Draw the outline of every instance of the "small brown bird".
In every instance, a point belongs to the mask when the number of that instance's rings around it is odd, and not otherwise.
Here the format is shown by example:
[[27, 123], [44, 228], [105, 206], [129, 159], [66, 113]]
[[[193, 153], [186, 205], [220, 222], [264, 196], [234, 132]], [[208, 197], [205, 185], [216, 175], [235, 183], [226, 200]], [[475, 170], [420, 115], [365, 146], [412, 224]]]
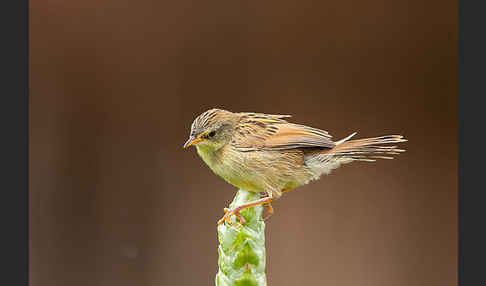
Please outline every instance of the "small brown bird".
[[229, 183], [240, 189], [268, 194], [260, 199], [225, 210], [225, 215], [217, 222], [220, 224], [225, 221], [230, 224], [230, 217], [235, 214], [243, 225], [246, 220], [239, 214], [240, 210], [257, 205], [264, 204], [269, 207], [269, 213], [273, 212], [270, 202], [279, 198], [285, 192], [318, 179], [321, 175], [329, 173], [343, 164], [355, 161], [374, 161], [378, 158], [393, 159], [390, 155], [406, 151], [392, 146], [382, 146], [382, 144], [405, 142], [402, 135], [391, 135], [372, 138], [353, 140], [349, 140], [356, 132], [341, 140], [334, 142], [326, 131], [303, 125], [291, 123], [283, 119], [291, 115], [275, 115], [245, 112], [235, 113], [220, 109], [211, 109], [201, 114], [193, 121], [189, 138], [183, 148], [195, 145], [198, 153], [211, 170]]

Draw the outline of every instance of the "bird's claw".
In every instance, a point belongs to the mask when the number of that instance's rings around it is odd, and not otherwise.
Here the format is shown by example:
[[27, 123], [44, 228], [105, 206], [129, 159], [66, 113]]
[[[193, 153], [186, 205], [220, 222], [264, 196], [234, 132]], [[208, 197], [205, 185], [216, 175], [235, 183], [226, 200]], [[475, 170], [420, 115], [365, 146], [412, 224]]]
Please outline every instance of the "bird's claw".
[[267, 215], [262, 219], [265, 221], [273, 215], [274, 211], [274, 210], [271, 204], [269, 203], [265, 204], [265, 205], [267, 208]]
[[231, 219], [232, 215], [235, 215], [239, 220], [242, 225], [246, 224], [246, 220], [244, 218], [240, 213], [240, 209], [236, 208], [231, 209], [227, 208], [224, 208], [225, 215], [219, 220], [217, 224], [219, 225], [225, 222], [229, 225], [232, 225]]
[[[263, 221], [265, 221], [273, 215], [274, 211], [274, 210], [270, 202], [263, 204], [265, 205], [267, 210], [267, 214], [263, 219]], [[261, 198], [265, 198], [269, 196], [268, 195], [267, 193], [261, 193], [260, 196]]]

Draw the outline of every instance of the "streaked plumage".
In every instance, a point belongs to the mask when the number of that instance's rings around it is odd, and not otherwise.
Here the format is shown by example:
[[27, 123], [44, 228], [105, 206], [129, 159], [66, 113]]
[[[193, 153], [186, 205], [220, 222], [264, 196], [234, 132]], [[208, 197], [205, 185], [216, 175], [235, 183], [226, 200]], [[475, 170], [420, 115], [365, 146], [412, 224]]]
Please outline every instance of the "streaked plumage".
[[[185, 147], [196, 144], [197, 152], [207, 165], [217, 174], [235, 187], [256, 192], [266, 192], [269, 198], [260, 200], [254, 204], [267, 203], [280, 197], [282, 192], [298, 187], [329, 173], [343, 164], [355, 161], [373, 161], [379, 158], [391, 159], [390, 155], [394, 155], [404, 151], [393, 146], [381, 146], [382, 144], [397, 143], [406, 141], [402, 136], [394, 135], [355, 140], [349, 140], [355, 133], [337, 142], [331, 140], [332, 136], [326, 131], [303, 125], [291, 123], [285, 120], [291, 115], [275, 115], [245, 112], [235, 113], [220, 109], [211, 109], [198, 116], [193, 122], [189, 139], [186, 143]], [[239, 209], [228, 212], [224, 219], [228, 220], [231, 213], [238, 215]]]

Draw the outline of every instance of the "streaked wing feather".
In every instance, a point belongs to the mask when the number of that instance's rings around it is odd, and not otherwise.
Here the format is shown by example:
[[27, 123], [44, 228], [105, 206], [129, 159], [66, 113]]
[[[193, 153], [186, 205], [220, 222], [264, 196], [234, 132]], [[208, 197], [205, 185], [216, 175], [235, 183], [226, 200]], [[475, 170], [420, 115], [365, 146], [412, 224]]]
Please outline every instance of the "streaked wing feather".
[[287, 115], [272, 115], [253, 113], [243, 113], [240, 121], [235, 131], [237, 135], [233, 137], [232, 146], [242, 151], [263, 150], [279, 150], [312, 147], [319, 147], [332, 148], [336, 144], [331, 140], [331, 136], [326, 131], [304, 125], [289, 123], [281, 118], [291, 117]]

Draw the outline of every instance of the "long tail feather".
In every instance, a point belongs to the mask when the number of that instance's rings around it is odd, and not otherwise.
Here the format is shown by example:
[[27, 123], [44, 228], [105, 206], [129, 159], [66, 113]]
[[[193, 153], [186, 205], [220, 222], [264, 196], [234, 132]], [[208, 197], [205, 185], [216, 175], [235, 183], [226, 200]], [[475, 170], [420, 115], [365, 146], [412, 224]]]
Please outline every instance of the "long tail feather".
[[389, 144], [405, 142], [408, 141], [400, 135], [390, 135], [371, 138], [352, 140], [348, 140], [357, 133], [354, 133], [349, 136], [337, 142], [335, 147], [325, 152], [326, 155], [341, 157], [355, 161], [375, 161], [375, 159], [393, 159], [392, 155], [396, 155], [406, 150], [396, 148], [398, 146], [381, 146], [384, 144]]

